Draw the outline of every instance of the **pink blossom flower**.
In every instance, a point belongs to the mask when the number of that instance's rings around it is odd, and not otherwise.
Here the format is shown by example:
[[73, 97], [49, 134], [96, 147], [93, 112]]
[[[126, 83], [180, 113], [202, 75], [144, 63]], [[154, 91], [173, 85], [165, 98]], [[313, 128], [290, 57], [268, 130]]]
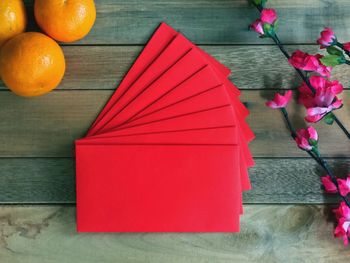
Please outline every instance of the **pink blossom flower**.
[[350, 230], [350, 209], [345, 202], [341, 202], [339, 207], [338, 208], [333, 210], [338, 221], [338, 223], [334, 231], [335, 238], [336, 237], [341, 237], [343, 240], [344, 245], [347, 246], [349, 241], [350, 233], [349, 228]]
[[343, 45], [343, 49], [348, 52], [350, 52], [350, 42], [345, 43]]
[[336, 40], [336, 38], [335, 34], [331, 28], [326, 27], [321, 33], [321, 35], [319, 39], [317, 41], [321, 46], [321, 48], [324, 48], [332, 45], [335, 44]]
[[333, 210], [334, 213], [336, 217], [336, 219], [340, 219], [340, 218], [344, 217], [350, 220], [350, 209], [345, 202], [341, 202], [339, 207], [338, 208]]
[[260, 19], [262, 23], [267, 23], [272, 25], [277, 19], [277, 14], [275, 10], [273, 9], [267, 9], [267, 8], [262, 10]]
[[347, 175], [349, 176], [345, 179], [338, 179], [339, 191], [342, 196], [347, 196], [350, 192], [350, 175]]
[[289, 90], [283, 95], [282, 95], [279, 93], [275, 93], [274, 99], [266, 102], [266, 106], [267, 106], [273, 109], [281, 108], [285, 108], [291, 99], [292, 97], [292, 92], [293, 91]]
[[311, 126], [306, 129], [301, 129], [296, 132], [297, 136], [295, 139], [296, 142], [299, 148], [309, 151], [313, 149], [313, 147], [317, 145], [318, 137], [317, 131]]
[[331, 179], [332, 178], [328, 175], [326, 176], [321, 177], [321, 181], [324, 187], [326, 192], [329, 193], [337, 193], [337, 188], [336, 186]]
[[328, 113], [342, 106], [342, 100], [338, 99], [337, 95], [343, 91], [343, 87], [339, 81], [335, 80], [333, 81], [327, 80], [319, 76], [311, 76], [310, 79], [310, 83], [315, 90], [315, 95], [304, 82], [298, 89], [300, 94], [299, 95], [298, 102], [304, 105], [307, 109], [307, 115], [305, 118], [306, 121], [311, 122], [316, 122], [320, 120]]
[[[254, 21], [250, 26], [251, 29], [255, 31], [260, 35], [264, 35], [266, 34], [268, 35], [274, 32], [273, 29], [273, 25], [277, 19], [277, 14], [275, 10], [273, 9], [263, 9], [261, 13], [261, 14], [260, 18]], [[264, 28], [264, 24], [268, 24], [271, 25], [269, 32], [265, 32]]]
[[299, 50], [294, 51], [291, 56], [288, 60], [290, 64], [294, 67], [305, 71], [309, 71], [316, 72], [323, 76], [330, 77], [330, 73], [332, 69], [331, 67], [324, 66], [319, 59], [323, 57], [321, 54], [312, 55], [303, 52]]
[[258, 19], [250, 25], [250, 28], [254, 30], [256, 32], [261, 35], [264, 35], [263, 24], [261, 20], [259, 19]]
[[[342, 196], [347, 196], [350, 192], [350, 173], [346, 179], [342, 179], [338, 178], [337, 181], [339, 187], [339, 191]], [[325, 188], [325, 191], [328, 193], [337, 193], [338, 191], [336, 186], [331, 179], [332, 178], [328, 175], [320, 178]]]

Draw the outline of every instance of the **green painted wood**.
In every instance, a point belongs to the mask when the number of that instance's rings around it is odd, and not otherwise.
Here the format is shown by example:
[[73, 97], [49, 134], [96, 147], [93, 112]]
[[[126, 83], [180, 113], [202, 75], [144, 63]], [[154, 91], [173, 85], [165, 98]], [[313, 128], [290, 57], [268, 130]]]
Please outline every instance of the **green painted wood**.
[[11, 263], [23, 262], [30, 263], [54, 263], [58, 262], [91, 263], [99, 262], [110, 263], [120, 262], [127, 263], [139, 263], [143, 262], [162, 263], [188, 263], [192, 262], [205, 263], [230, 263], [234, 262], [247, 263], [269, 263], [276, 262], [293, 263], [297, 262], [314, 263], [324, 263], [347, 262], [350, 256], [350, 250], [343, 247], [341, 240], [333, 238], [333, 223], [325, 219], [330, 214], [329, 207], [309, 205], [245, 205], [245, 214], [242, 218], [240, 234], [224, 233], [190, 234], [172, 233], [163, 233], [105, 234], [101, 233], [89, 234], [77, 234], [75, 230], [75, 207], [62, 206], [8, 206], [0, 207], [0, 257], [2, 262]]
[[[73, 156], [74, 140], [83, 136], [112, 93], [112, 91], [82, 90], [80, 91], [55, 91], [44, 96], [30, 99], [19, 97], [7, 91], [0, 92], [0, 103], [1, 107], [0, 116], [1, 121], [0, 126], [0, 157], [68, 157]], [[264, 105], [265, 101], [273, 97], [273, 92], [261, 90], [262, 91], [242, 91], [242, 101], [246, 103], [251, 113], [247, 120], [256, 135], [256, 140], [250, 144], [254, 157], [308, 157], [305, 153], [299, 150], [291, 139], [279, 111], [271, 110]], [[349, 157], [350, 146], [341, 130], [336, 127], [331, 127], [322, 123], [316, 124], [320, 137], [320, 150], [325, 156], [334, 157]], [[303, 120], [304, 108], [291, 104], [289, 108], [291, 118], [297, 127], [304, 127], [307, 125]], [[350, 104], [350, 91], [345, 91], [344, 96], [344, 107], [337, 112], [337, 116], [342, 120], [346, 126], [350, 128], [350, 120], [348, 115]]]
[[[283, 205], [245, 205], [241, 234], [75, 234], [75, 208], [70, 206], [0, 206], [0, 261], [8, 263], [21, 262], [35, 263], [80, 262], [237, 262], [347, 262], [350, 250], [342, 248], [341, 242], [332, 240], [333, 221], [326, 221], [330, 213], [329, 207], [311, 205], [285, 205], [290, 203], [335, 203], [334, 196], [324, 195], [319, 183], [319, 177], [322, 173], [311, 160], [295, 148], [282, 125], [282, 119], [278, 112], [266, 109], [262, 103], [273, 95], [268, 89], [295, 88], [299, 82], [296, 76], [276, 47], [251, 44], [269, 44], [270, 40], [261, 40], [254, 33], [247, 30], [247, 25], [258, 16], [256, 10], [249, 5], [247, 0], [196, 0], [192, 1], [132, 0], [97, 0], [97, 22], [91, 33], [81, 41], [63, 46], [67, 61], [67, 72], [59, 89], [46, 96], [30, 100], [17, 97], [6, 91], [4, 85], [0, 82], [0, 120], [0, 203], [74, 203], [75, 198], [73, 148], [73, 140], [83, 135], [139, 52], [142, 46], [129, 46], [144, 44], [160, 22], [165, 21], [181, 31], [196, 43], [212, 45], [202, 47], [233, 70], [232, 81], [243, 89], [257, 89], [257, 91], [243, 91], [243, 98], [252, 114], [249, 120], [257, 136], [257, 140], [251, 145], [255, 156], [257, 164], [250, 172], [254, 190], [244, 194], [244, 203], [278, 203]], [[321, 0], [296, 1], [270, 0], [269, 6], [276, 8], [280, 17], [280, 37], [286, 43], [295, 44], [300, 43], [313, 44], [323, 26], [333, 26], [341, 41], [350, 41], [350, 34], [348, 30], [350, 2], [346, 0], [325, 1]], [[317, 125], [320, 132], [321, 148], [326, 156], [349, 157], [349, 146], [337, 128]], [[345, 175], [349, 167], [349, 158], [337, 158], [330, 161], [337, 175]], [[349, 87], [348, 67], [337, 67], [333, 76], [343, 81], [345, 87]], [[345, 92], [345, 106], [337, 115], [350, 127], [348, 115], [350, 102], [349, 93]], [[300, 127], [305, 125], [301, 118], [303, 111], [291, 105], [292, 120]], [[287, 46], [290, 51], [298, 48], [313, 53], [317, 51], [317, 45]], [[39, 30], [33, 23], [32, 0], [25, 0], [31, 21], [29, 30]], [[39, 157], [64, 157], [60, 158], [43, 158]]]
[[73, 159], [69, 158], [2, 158], [0, 161], [0, 203], [71, 203], [75, 202], [75, 164]]
[[[259, 39], [256, 34], [248, 30], [248, 25], [258, 17], [258, 11], [249, 4], [248, 0], [196, 0], [192, 1], [180, 0], [173, 1], [153, 0], [95, 0], [97, 8], [97, 19], [94, 27], [88, 36], [82, 40], [73, 44], [144, 44], [161, 21], [165, 21], [176, 29], [181, 31], [196, 43], [205, 44], [250, 44], [265, 43], [269, 41]], [[287, 1], [283, 0], [270, 0], [268, 6], [276, 9], [280, 17], [279, 30], [281, 39], [286, 43], [314, 43], [323, 27], [328, 26], [334, 28], [342, 41], [350, 41], [350, 33], [347, 29], [350, 19], [348, 13], [350, 9], [350, 2], [346, 0], [335, 0], [331, 1], [313, 0], [306, 1], [302, 0]], [[33, 17], [31, 7], [34, 0], [26, 0], [30, 16]], [[28, 29], [36, 30], [35, 26], [31, 24]]]
[[[70, 158], [1, 158], [0, 163], [0, 204], [13, 203], [29, 203], [33, 204], [42, 203], [75, 203], [75, 167], [74, 160]], [[334, 195], [325, 195], [321, 187], [319, 177], [325, 174], [316, 164], [313, 160], [300, 158], [296, 159], [290, 158], [257, 158], [255, 167], [249, 170], [251, 180], [253, 189], [244, 193], [244, 203], [248, 204], [271, 203], [283, 204], [292, 203], [305, 203], [309, 204], [322, 203], [335, 203], [337, 200]], [[349, 165], [349, 159], [334, 159], [329, 161], [332, 168], [338, 176], [344, 176], [348, 173]]]
[[[286, 59], [275, 46], [201, 46], [205, 50], [233, 70], [230, 78], [240, 89], [290, 89], [295, 88], [299, 85], [300, 81], [293, 68], [290, 67]], [[89, 89], [115, 89], [117, 85], [128, 70], [139, 53], [143, 48], [140, 46], [63, 46], [66, 59], [67, 68], [65, 76], [58, 89], [66, 90]], [[348, 76], [350, 73], [350, 67], [346, 65], [335, 68], [332, 74], [333, 79], [339, 79], [343, 84], [345, 88], [350, 88], [350, 80]], [[318, 47], [316, 46], [292, 45], [287, 47], [288, 51], [292, 52], [298, 48], [310, 53], [317, 53]], [[7, 89], [1, 81], [0, 80], [0, 89]]]

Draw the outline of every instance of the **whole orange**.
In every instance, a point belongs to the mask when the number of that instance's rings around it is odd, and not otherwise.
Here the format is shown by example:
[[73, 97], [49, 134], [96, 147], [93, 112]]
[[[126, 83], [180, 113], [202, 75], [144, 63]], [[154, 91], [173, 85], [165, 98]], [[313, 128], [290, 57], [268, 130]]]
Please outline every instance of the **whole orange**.
[[27, 21], [26, 13], [24, 4], [22, 0], [1, 0], [0, 3], [0, 46], [6, 41], [11, 38], [20, 33], [24, 32], [26, 27]]
[[64, 42], [72, 42], [80, 39], [87, 35], [91, 29], [96, 19], [96, 12], [95, 5], [93, 0], [35, 0], [34, 11], [36, 20], [41, 29], [48, 35], [56, 40]]
[[30, 97], [44, 94], [57, 87], [64, 75], [65, 69], [65, 61], [63, 52], [61, 48], [54, 40], [43, 34], [35, 32], [29, 32], [25, 33], [22, 33], [7, 41], [0, 50], [0, 74], [5, 85], [17, 95]]

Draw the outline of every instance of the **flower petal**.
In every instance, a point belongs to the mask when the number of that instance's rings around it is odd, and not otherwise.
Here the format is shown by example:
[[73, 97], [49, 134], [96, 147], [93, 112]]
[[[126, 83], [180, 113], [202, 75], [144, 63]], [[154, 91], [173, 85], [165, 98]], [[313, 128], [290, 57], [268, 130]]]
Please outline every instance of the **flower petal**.
[[329, 193], [337, 193], [337, 189], [335, 185], [332, 181], [330, 176], [328, 174], [327, 176], [321, 177], [321, 181], [324, 187], [326, 192]]
[[277, 18], [277, 14], [275, 10], [274, 9], [270, 9], [266, 8], [264, 9], [263, 9], [261, 13], [261, 17], [260, 18], [263, 23], [273, 24], [276, 20]]
[[313, 140], [318, 141], [318, 134], [315, 128], [311, 126], [309, 126], [307, 130], [308, 130], [309, 136], [309, 138]]

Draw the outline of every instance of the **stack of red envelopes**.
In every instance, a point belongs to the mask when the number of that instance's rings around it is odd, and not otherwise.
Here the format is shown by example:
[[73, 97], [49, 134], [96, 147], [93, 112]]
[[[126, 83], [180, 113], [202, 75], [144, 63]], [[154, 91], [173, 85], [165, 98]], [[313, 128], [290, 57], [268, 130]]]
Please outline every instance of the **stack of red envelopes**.
[[248, 111], [239, 99], [240, 92], [227, 78], [231, 71], [166, 24], [162, 23], [156, 31], [93, 124], [85, 138], [76, 140], [77, 203], [77, 231], [83, 232], [239, 232], [239, 219], [242, 212], [242, 191], [251, 189], [247, 171], [254, 163], [247, 144], [255, 137], [245, 120]]

